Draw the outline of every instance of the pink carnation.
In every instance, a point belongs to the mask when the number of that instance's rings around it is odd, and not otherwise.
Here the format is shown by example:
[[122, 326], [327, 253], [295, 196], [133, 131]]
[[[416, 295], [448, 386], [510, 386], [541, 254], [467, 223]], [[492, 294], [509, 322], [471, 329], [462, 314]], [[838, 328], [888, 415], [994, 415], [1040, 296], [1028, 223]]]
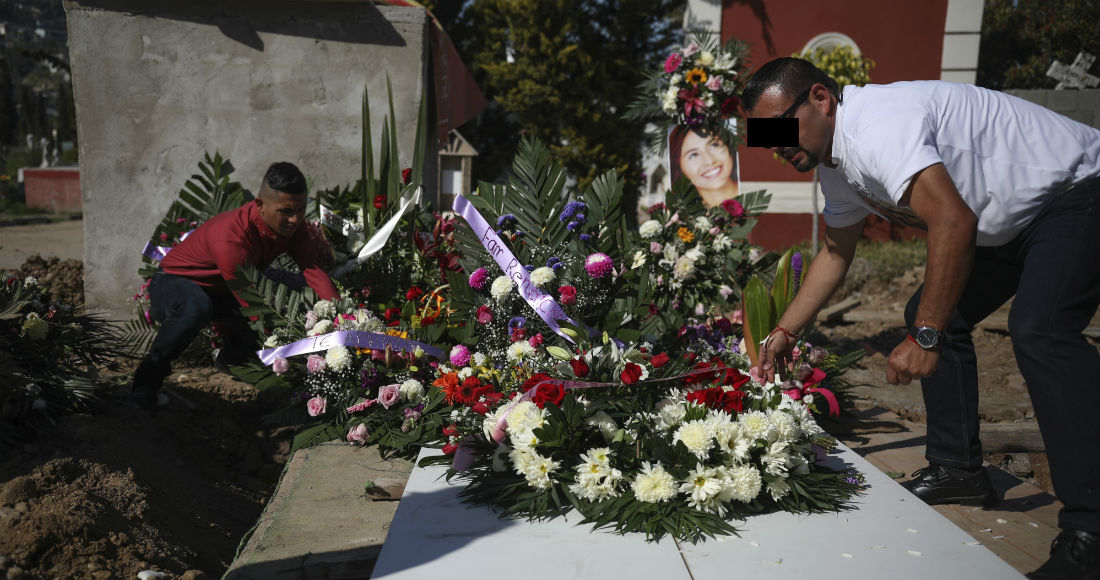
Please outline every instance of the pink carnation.
[[483, 289], [488, 277], [488, 272], [486, 268], [480, 267], [475, 270], [469, 277], [469, 286], [475, 289], [479, 290]]
[[613, 271], [614, 265], [612, 259], [607, 255], [603, 253], [594, 253], [589, 255], [585, 262], [585, 269], [589, 276], [595, 278], [600, 278], [605, 277]]
[[543, 334], [539, 333], [529, 338], [528, 342], [531, 346], [536, 348], [540, 346], [543, 342]]
[[366, 425], [362, 424], [358, 424], [350, 429], [346, 437], [348, 442], [360, 445], [364, 445], [369, 435]]
[[735, 219], [738, 219], [744, 216], [744, 208], [736, 199], [728, 199], [721, 202], [721, 206], [729, 215]]
[[471, 358], [471, 354], [469, 350], [465, 345], [460, 344], [453, 347], [450, 353], [449, 359], [452, 364], [459, 367], [464, 367], [468, 365]]
[[479, 324], [486, 324], [493, 320], [493, 314], [491, 310], [487, 306], [483, 305], [477, 308], [476, 313], [476, 319]]
[[288, 370], [289, 366], [288, 360], [279, 356], [272, 364], [272, 369], [275, 374], [280, 375], [284, 374]]
[[325, 413], [327, 406], [327, 401], [322, 396], [316, 396], [307, 401], [307, 412], [310, 416], [315, 417], [322, 415]]
[[307, 364], [306, 366], [309, 373], [316, 373], [325, 370], [327, 366], [324, 356], [312, 354], [307, 359]]
[[400, 385], [396, 384], [392, 384], [381, 387], [379, 391], [378, 401], [384, 408], [388, 409], [400, 400], [400, 393], [399, 389]]
[[678, 53], [674, 52], [668, 56], [664, 64], [664, 69], [666, 74], [671, 74], [679, 67], [682, 62], [682, 56]]

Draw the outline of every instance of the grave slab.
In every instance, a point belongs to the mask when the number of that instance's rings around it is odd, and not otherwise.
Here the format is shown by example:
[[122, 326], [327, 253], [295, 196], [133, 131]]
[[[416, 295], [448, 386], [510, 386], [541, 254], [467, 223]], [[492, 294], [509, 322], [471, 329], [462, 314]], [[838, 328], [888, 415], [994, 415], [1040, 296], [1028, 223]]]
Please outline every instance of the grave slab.
[[[865, 474], [871, 489], [856, 500], [851, 511], [813, 515], [780, 513], [755, 516], [737, 524], [742, 534], [692, 545], [668, 539], [649, 544], [641, 534], [622, 536], [575, 525], [579, 515], [542, 522], [501, 519], [489, 508], [464, 504], [457, 496], [462, 486], [445, 482], [443, 466], [414, 469], [371, 578], [393, 580], [448, 577], [475, 577], [576, 578], [753, 578], [1024, 578], [1018, 571], [844, 445], [826, 463], [835, 468], [851, 466]], [[424, 450], [422, 458], [437, 450]]]

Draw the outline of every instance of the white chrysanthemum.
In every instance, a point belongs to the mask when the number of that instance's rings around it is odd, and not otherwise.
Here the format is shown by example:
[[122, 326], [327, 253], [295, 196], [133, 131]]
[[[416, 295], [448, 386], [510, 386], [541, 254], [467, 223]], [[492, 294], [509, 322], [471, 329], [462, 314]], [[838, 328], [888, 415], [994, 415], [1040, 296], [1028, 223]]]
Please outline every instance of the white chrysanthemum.
[[340, 345], [329, 348], [325, 355], [325, 360], [327, 367], [338, 371], [346, 367], [351, 363], [352, 359], [350, 352], [345, 346]]
[[696, 265], [695, 260], [690, 257], [685, 255], [676, 260], [673, 269], [673, 276], [680, 280], [686, 279], [694, 273]]
[[420, 398], [424, 392], [424, 385], [419, 381], [415, 379], [409, 379], [400, 384], [399, 392], [406, 401], [413, 401]]
[[673, 434], [673, 441], [681, 441], [695, 455], [701, 459], [705, 458], [710, 449], [712, 448], [715, 442], [713, 425], [709, 421], [699, 420], [691, 420], [683, 423]]
[[470, 367], [464, 367], [459, 370], [457, 374], [460, 379], [464, 380], [474, 374], [474, 369]]
[[656, 408], [657, 412], [657, 428], [663, 431], [667, 431], [677, 427], [681, 424], [686, 414], [687, 410], [684, 404], [667, 399], [659, 402]]
[[677, 85], [683, 80], [683, 76], [679, 73], [675, 73], [670, 77], [669, 84], [672, 85]]
[[507, 359], [511, 362], [517, 362], [527, 357], [533, 356], [536, 352], [536, 348], [528, 343], [526, 340], [521, 340], [511, 344], [507, 350]]
[[273, 334], [267, 338], [264, 343], [264, 348], [274, 348], [280, 345], [280, 338], [277, 334]]
[[532, 283], [539, 287], [544, 287], [553, 282], [556, 277], [553, 269], [549, 267], [544, 266], [535, 269], [530, 274], [530, 279]]
[[532, 428], [519, 429], [513, 428], [510, 424], [507, 430], [509, 441], [518, 449], [524, 449], [531, 450], [539, 441]]
[[733, 241], [730, 237], [725, 234], [720, 234], [716, 236], [712, 242], [712, 248], [717, 251], [723, 251], [728, 249], [732, 247]]
[[738, 501], [745, 502], [749, 502], [756, 498], [760, 492], [763, 481], [759, 471], [751, 465], [746, 464], [733, 467], [728, 470], [728, 474], [732, 498]]
[[491, 285], [490, 293], [493, 298], [498, 301], [502, 301], [508, 297], [512, 293], [513, 283], [509, 277], [505, 276], [498, 276]]
[[715, 54], [705, 50], [700, 52], [696, 58], [696, 63], [700, 66], [709, 66], [715, 63]]
[[718, 468], [706, 467], [701, 464], [697, 464], [680, 486], [680, 491], [689, 495], [688, 504], [697, 509], [714, 512], [724, 516], [726, 509], [725, 504], [729, 502], [732, 498], [731, 482], [728, 477], [727, 470], [723, 467]]
[[767, 414], [770, 420], [775, 427], [775, 432], [772, 440], [786, 443], [796, 441], [801, 435], [801, 430], [797, 421], [791, 414], [781, 410], [769, 410]]
[[781, 442], [775, 442], [768, 446], [764, 454], [761, 459], [765, 467], [765, 471], [769, 474], [782, 477], [786, 477], [790, 464], [791, 455], [785, 443]]
[[604, 447], [599, 448], [591, 448], [586, 454], [582, 454], [581, 458], [583, 462], [593, 463], [598, 465], [607, 466], [610, 464], [611, 452], [610, 448]]
[[599, 429], [604, 439], [608, 442], [612, 441], [619, 428], [613, 419], [606, 413], [602, 411], [598, 411], [586, 419], [586, 424]]
[[531, 457], [526, 466], [522, 474], [526, 477], [528, 485], [537, 489], [547, 489], [553, 484], [548, 476], [560, 467], [560, 463], [549, 458], [541, 456], [534, 452], [530, 452]]
[[[535, 404], [530, 401], [521, 401], [512, 406], [510, 411], [507, 415], [508, 428], [510, 432], [513, 429], [520, 431], [534, 428], [542, 425], [548, 412], [543, 409], [539, 409]], [[501, 410], [501, 414], [507, 411], [509, 405], [504, 405]]]
[[511, 449], [506, 444], [499, 444], [495, 451], [492, 454], [492, 470], [496, 472], [505, 472], [508, 468], [508, 460]]
[[307, 336], [316, 336], [331, 333], [335, 328], [333, 324], [330, 320], [325, 319], [317, 322], [312, 329], [307, 332]]
[[648, 239], [658, 236], [663, 230], [663, 226], [659, 221], [651, 219], [643, 223], [639, 228], [639, 235], [644, 239]]
[[673, 87], [671, 94], [668, 92], [661, 94], [662, 104], [662, 110], [668, 113], [675, 111], [677, 107], [677, 98]]
[[744, 433], [750, 440], [763, 439], [768, 442], [773, 439], [773, 434], [775, 427], [769, 419], [766, 413], [759, 411], [749, 411], [740, 415], [738, 421]]
[[630, 269], [636, 269], [645, 265], [646, 261], [646, 253], [641, 250], [637, 250], [634, 255], [632, 264]]
[[705, 257], [705, 253], [698, 244], [689, 250], [684, 253], [684, 256], [693, 260], [697, 262], [703, 260]]
[[475, 352], [472, 356], [472, 360], [474, 365], [480, 367], [484, 367], [488, 359], [486, 355], [479, 352]]
[[621, 477], [621, 473], [617, 470], [611, 470], [611, 473], [619, 474], [619, 478], [615, 479], [608, 477], [582, 479], [578, 478], [575, 482], [569, 486], [570, 491], [580, 498], [598, 502], [611, 497], [616, 497], [620, 495], [618, 487], [618, 482]]
[[779, 479], [781, 480], [776, 480], [770, 483], [766, 486], [766, 490], [772, 498], [773, 500], [778, 501], [787, 495], [790, 491], [790, 487], [786, 480]]
[[703, 232], [710, 230], [713, 226], [713, 223], [705, 216], [699, 216], [694, 220], [693, 225], [694, 229], [698, 231]]
[[732, 464], [739, 464], [745, 461], [749, 458], [749, 451], [752, 444], [753, 440], [746, 436], [741, 426], [737, 423], [730, 422], [720, 425], [716, 430], [716, 438], [719, 448], [723, 451], [729, 454]]
[[527, 448], [522, 448], [516, 447], [509, 452], [508, 457], [512, 464], [514, 470], [518, 475], [523, 475], [529, 470], [534, 459], [534, 453]]
[[644, 463], [641, 471], [635, 478], [631, 486], [637, 500], [648, 503], [658, 503], [672, 499], [677, 494], [677, 487], [675, 479], [659, 463], [655, 464]]
[[319, 319], [331, 319], [335, 318], [337, 311], [333, 302], [328, 300], [321, 300], [314, 304], [312, 309], [318, 318]]

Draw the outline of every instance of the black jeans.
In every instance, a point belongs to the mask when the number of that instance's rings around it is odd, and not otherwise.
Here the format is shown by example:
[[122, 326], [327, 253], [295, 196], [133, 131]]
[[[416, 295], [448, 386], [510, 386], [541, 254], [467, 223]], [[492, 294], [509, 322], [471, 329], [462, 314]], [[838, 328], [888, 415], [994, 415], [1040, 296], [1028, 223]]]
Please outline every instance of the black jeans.
[[[1100, 305], [1100, 179], [1086, 186], [1078, 186], [1048, 202], [1030, 225], [1006, 246], [977, 248], [971, 276], [946, 332], [947, 336], [935, 373], [921, 382], [928, 420], [926, 456], [930, 462], [971, 469], [983, 464], [979, 435], [977, 367], [971, 332], [975, 325], [1016, 295], [1009, 317], [1009, 328], [1019, 369], [1026, 382], [1039, 425], [1050, 465], [1055, 493], [1064, 505], [1058, 518], [1061, 528], [1100, 532], [1100, 390], [1100, 356], [1081, 334]], [[910, 299], [905, 312], [906, 323], [912, 328], [923, 287]]]
[[246, 318], [242, 315], [239, 304], [232, 293], [209, 292], [190, 278], [166, 274], [159, 270], [152, 278], [149, 289], [151, 315], [161, 326], [152, 344], [147, 358], [154, 367], [162, 370], [166, 376], [171, 363], [178, 358], [204, 327], [212, 321], [218, 322], [222, 330], [223, 348], [218, 358], [228, 364], [243, 362], [255, 356], [259, 343]]

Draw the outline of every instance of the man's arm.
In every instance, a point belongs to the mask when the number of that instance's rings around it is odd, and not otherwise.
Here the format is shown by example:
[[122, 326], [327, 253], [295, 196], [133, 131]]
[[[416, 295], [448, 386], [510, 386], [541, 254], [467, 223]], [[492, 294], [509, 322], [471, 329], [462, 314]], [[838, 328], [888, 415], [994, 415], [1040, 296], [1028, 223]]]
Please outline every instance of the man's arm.
[[[857, 243], [864, 227], [865, 219], [850, 226], [840, 228], [826, 227], [824, 244], [813, 260], [797, 295], [786, 309], [778, 325], [794, 334], [800, 334], [834, 293], [843, 280], [853, 259]], [[783, 333], [773, 331], [772, 338], [761, 351], [760, 362], [762, 376], [769, 379], [774, 375], [777, 360], [786, 358], [795, 342]]]
[[326, 240], [317, 227], [308, 223], [304, 225], [305, 230], [304, 235], [298, 236], [292, 243], [288, 252], [301, 269], [307, 283], [322, 300], [334, 300], [339, 298], [339, 293], [324, 268], [322, 256], [326, 253], [331, 254], [331, 248]]
[[[964, 202], [950, 176], [942, 164], [934, 164], [916, 173], [898, 205], [906, 205], [928, 225], [926, 270], [924, 286], [915, 321], [916, 326], [929, 326], [943, 331], [950, 320], [968, 280], [975, 250], [977, 218], [973, 212]], [[891, 384], [905, 383], [928, 376], [934, 372], [938, 361], [938, 352], [924, 350], [913, 341], [906, 339], [895, 348], [888, 360], [887, 379]]]

